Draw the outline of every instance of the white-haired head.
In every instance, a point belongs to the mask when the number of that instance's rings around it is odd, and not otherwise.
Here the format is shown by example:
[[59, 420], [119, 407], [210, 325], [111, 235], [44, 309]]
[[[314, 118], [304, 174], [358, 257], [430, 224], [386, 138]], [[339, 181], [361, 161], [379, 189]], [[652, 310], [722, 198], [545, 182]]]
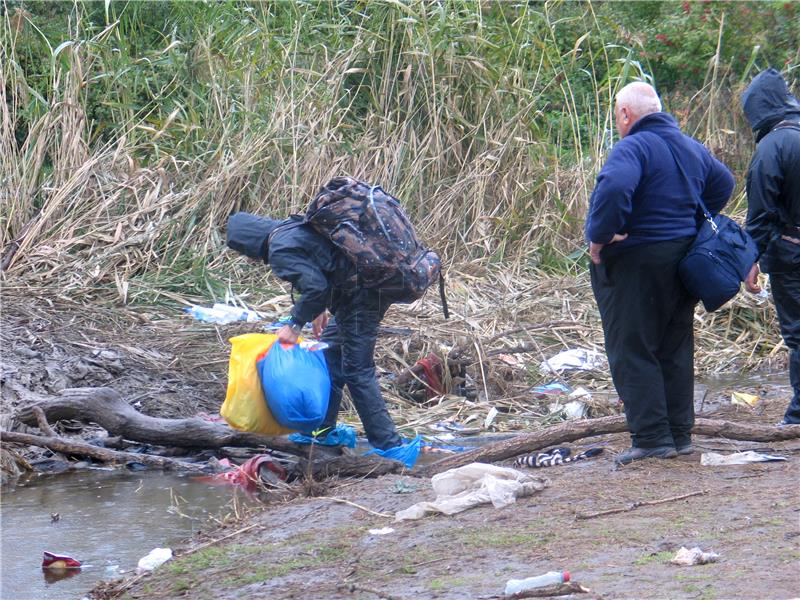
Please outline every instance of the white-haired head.
[[662, 106], [655, 89], [649, 84], [642, 82], [632, 82], [623, 87], [616, 95], [615, 108], [615, 120], [620, 137], [625, 137], [633, 125], [640, 119], [645, 116], [662, 110]]

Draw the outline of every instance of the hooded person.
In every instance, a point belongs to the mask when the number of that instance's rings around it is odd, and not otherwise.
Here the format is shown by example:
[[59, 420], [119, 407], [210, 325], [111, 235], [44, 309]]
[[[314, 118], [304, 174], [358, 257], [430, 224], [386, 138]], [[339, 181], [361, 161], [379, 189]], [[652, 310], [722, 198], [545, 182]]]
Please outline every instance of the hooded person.
[[800, 424], [800, 103], [790, 92], [786, 82], [776, 69], [767, 69], [755, 77], [741, 96], [743, 111], [753, 130], [757, 145], [748, 170], [746, 187], [748, 206], [746, 229], [756, 243], [760, 254], [758, 264], [754, 265], [745, 282], [747, 289], [755, 293], [762, 291], [757, 280], [759, 270], [769, 274], [771, 288], [782, 336], [789, 350], [789, 373], [793, 396], [780, 424]]
[[[278, 340], [290, 344], [296, 343], [303, 327], [311, 322], [313, 333], [330, 346], [324, 351], [331, 379], [331, 393], [327, 415], [319, 429], [321, 435], [334, 429], [342, 399], [343, 387], [347, 386], [370, 444], [380, 450], [389, 450], [403, 445], [383, 400], [375, 371], [374, 352], [379, 325], [392, 301], [378, 289], [368, 289], [357, 286], [355, 265], [328, 239], [315, 231], [296, 215], [280, 221], [241, 212], [228, 217], [227, 245], [232, 249], [253, 259], [263, 260], [277, 277], [291, 284], [300, 297], [293, 303], [288, 323], [277, 331]], [[328, 311], [335, 317], [328, 321]]]

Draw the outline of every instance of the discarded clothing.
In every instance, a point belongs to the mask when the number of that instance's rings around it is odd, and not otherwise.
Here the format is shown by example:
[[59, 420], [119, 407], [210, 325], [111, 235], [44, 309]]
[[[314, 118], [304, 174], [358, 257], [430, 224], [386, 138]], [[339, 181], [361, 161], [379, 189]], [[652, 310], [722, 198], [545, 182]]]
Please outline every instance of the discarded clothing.
[[516, 502], [517, 498], [531, 495], [546, 488], [549, 484], [548, 480], [532, 476], [513, 469], [481, 463], [473, 463], [433, 475], [431, 483], [437, 496], [433, 502], [426, 501], [415, 504], [408, 508], [397, 512], [395, 516], [396, 521], [418, 519], [430, 513], [441, 513], [447, 515], [456, 514], [474, 506], [490, 502], [496, 508], [501, 508]]
[[599, 455], [603, 452], [603, 448], [592, 448], [570, 457], [571, 449], [567, 447], [557, 447], [557, 448], [546, 450], [542, 452], [517, 457], [514, 463], [514, 467], [527, 467], [534, 468], [549, 467], [561, 464], [573, 462]]
[[753, 451], [745, 451], [726, 455], [710, 452], [701, 454], [701, 465], [708, 466], [733, 465], [739, 465], [759, 462], [786, 461], [786, 457], [761, 453]]

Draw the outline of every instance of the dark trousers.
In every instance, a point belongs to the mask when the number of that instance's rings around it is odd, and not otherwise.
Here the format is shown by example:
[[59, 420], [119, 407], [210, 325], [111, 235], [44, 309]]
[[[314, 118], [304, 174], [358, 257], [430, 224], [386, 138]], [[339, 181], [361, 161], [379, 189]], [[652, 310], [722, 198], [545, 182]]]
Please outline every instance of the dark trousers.
[[677, 265], [693, 241], [691, 237], [633, 247], [603, 260], [601, 265], [591, 265], [590, 272], [593, 291], [599, 308], [605, 337], [605, 346], [613, 381], [623, 403], [633, 446], [644, 448], [660, 446], [684, 446], [690, 442], [690, 433], [694, 423], [693, 316], [696, 301], [690, 297], [679, 279]]
[[382, 397], [375, 370], [374, 353], [379, 325], [391, 303], [380, 295], [380, 291], [363, 289], [352, 292], [344, 292], [336, 301], [333, 318], [324, 331], [321, 340], [331, 345], [325, 352], [332, 385], [328, 411], [321, 428], [335, 426], [342, 399], [343, 388], [346, 384], [364, 429], [369, 442], [375, 448], [386, 449], [398, 446], [402, 443]]
[[796, 270], [794, 272], [778, 273], [770, 273], [770, 282], [782, 336], [790, 352], [789, 361], [789, 370], [790, 382], [793, 389], [793, 397], [785, 413], [784, 419], [788, 422], [794, 424], [800, 424], [800, 271]]

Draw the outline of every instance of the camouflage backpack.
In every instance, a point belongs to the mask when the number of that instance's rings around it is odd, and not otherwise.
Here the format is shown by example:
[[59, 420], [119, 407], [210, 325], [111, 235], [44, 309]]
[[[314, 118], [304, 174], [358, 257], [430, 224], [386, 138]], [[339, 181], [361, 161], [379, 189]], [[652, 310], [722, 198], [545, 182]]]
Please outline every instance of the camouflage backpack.
[[397, 199], [380, 188], [346, 177], [334, 177], [318, 192], [307, 209], [304, 221], [333, 242], [357, 267], [358, 284], [367, 288], [379, 288], [387, 292], [398, 302], [411, 302], [421, 297], [438, 277], [446, 318], [447, 310], [444, 294], [440, 257], [420, 243], [410, 222]]

